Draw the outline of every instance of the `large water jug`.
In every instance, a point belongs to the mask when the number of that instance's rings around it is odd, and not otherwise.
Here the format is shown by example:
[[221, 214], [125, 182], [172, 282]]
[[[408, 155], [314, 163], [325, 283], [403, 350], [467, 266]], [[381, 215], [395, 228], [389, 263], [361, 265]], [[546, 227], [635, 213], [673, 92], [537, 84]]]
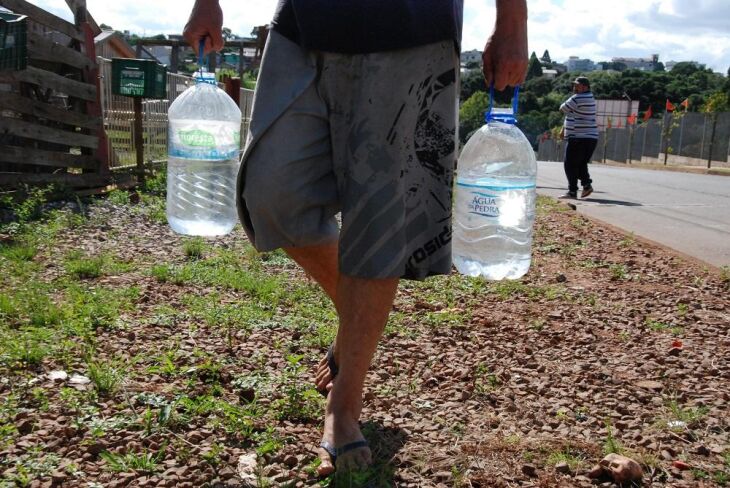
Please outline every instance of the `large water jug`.
[[469, 138], [458, 160], [454, 209], [453, 262], [459, 272], [471, 276], [482, 276], [491, 280], [518, 279], [528, 271], [531, 261], [532, 230], [535, 216], [537, 166], [534, 151], [524, 134], [515, 126], [519, 88], [515, 88], [512, 110], [492, 108], [493, 89], [490, 98], [490, 106], [486, 116], [486, 123]]
[[207, 236], [223, 235], [230, 232], [237, 222], [236, 199], [236, 180], [239, 164], [241, 112], [236, 103], [216, 84], [215, 75], [202, 70], [195, 75], [195, 83], [177, 98], [169, 108], [167, 202], [167, 219], [174, 232], [188, 235]]

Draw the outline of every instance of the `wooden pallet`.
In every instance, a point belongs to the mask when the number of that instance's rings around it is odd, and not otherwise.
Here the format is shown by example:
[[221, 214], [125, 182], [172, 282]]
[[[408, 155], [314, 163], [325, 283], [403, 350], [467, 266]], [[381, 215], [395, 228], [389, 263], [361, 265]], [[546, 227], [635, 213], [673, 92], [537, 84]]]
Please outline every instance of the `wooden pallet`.
[[28, 67], [21, 71], [0, 71], [0, 85], [5, 84], [5, 90], [0, 92], [0, 187], [11, 188], [26, 184], [47, 184], [54, 183], [75, 188], [100, 186], [112, 180], [108, 164], [107, 147], [101, 114], [100, 90], [94, 43], [94, 28], [98, 29], [86, 10], [85, 0], [66, 0], [75, 15], [75, 23], [69, 22], [23, 0], [0, 0], [0, 5], [16, 13], [28, 16], [30, 22], [44, 27], [42, 34], [31, 30], [28, 34]]

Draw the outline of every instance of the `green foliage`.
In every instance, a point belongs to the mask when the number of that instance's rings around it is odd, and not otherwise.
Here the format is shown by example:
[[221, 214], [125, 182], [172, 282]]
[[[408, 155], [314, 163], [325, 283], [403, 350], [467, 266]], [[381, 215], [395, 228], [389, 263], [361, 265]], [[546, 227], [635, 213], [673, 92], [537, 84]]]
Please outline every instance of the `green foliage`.
[[108, 197], [108, 201], [116, 205], [125, 205], [129, 203], [129, 194], [127, 191], [115, 189], [109, 193]]
[[90, 279], [99, 277], [102, 271], [102, 267], [104, 263], [104, 259], [102, 256], [88, 257], [84, 256], [80, 251], [75, 251], [70, 253], [66, 260], [65, 265], [66, 272], [73, 277], [77, 279]]
[[105, 469], [114, 472], [124, 472], [137, 471], [147, 473], [151, 473], [157, 471], [161, 462], [164, 458], [165, 450], [166, 446], [164, 446], [156, 453], [144, 450], [142, 453], [133, 453], [119, 454], [106, 451], [102, 452], [100, 456], [106, 463]]
[[321, 415], [323, 404], [322, 396], [317, 391], [310, 387], [300, 377], [306, 372], [306, 368], [300, 363], [304, 356], [300, 355], [289, 355], [283, 375], [280, 379], [279, 391], [284, 395], [272, 403], [278, 419], [303, 422], [311, 422], [317, 420]]
[[730, 112], [730, 96], [726, 93], [718, 91], [709, 96], [706, 102], [702, 107], [702, 111], [706, 113], [726, 112]]
[[526, 78], [528, 80], [534, 79], [542, 76], [542, 66], [540, 61], [536, 56], [535, 52], [532, 52], [529, 62], [528, 67]]
[[199, 237], [190, 239], [186, 239], [183, 243], [183, 249], [186, 256], [191, 259], [199, 259], [203, 257], [205, 246], [205, 241]]
[[[592, 93], [599, 99], [622, 99], [625, 92], [632, 100], [639, 101], [642, 111], [651, 106], [654, 114], [664, 113], [666, 98], [678, 103], [689, 98], [691, 109], [702, 107], [709, 103], [713, 111], [730, 111], [726, 104], [730, 93], [730, 80], [696, 63], [678, 63], [671, 72], [664, 72], [657, 63], [654, 71], [642, 71], [628, 68], [624, 65], [608, 63], [607, 70], [585, 73], [591, 80]], [[541, 60], [535, 57], [531, 56], [528, 76], [520, 95], [519, 127], [534, 145], [537, 135], [561, 126], [563, 117], [558, 111], [559, 104], [567, 98], [573, 90], [571, 82], [579, 73], [574, 72], [564, 73], [551, 80], [541, 76]], [[486, 95], [467, 104], [477, 93], [488, 91], [478, 70], [463, 74], [461, 94], [462, 103], [460, 133], [463, 142], [473, 130], [483, 124], [482, 112], [487, 108]], [[508, 102], [508, 94], [498, 94], [498, 103]], [[543, 55], [542, 64], [550, 65], [549, 52]]]
[[465, 102], [461, 106], [459, 112], [459, 132], [462, 142], [465, 142], [471, 135], [475, 131], [481, 127], [484, 123], [484, 116], [489, 104], [489, 95], [485, 92], [477, 91]]
[[117, 390], [124, 377], [124, 372], [123, 368], [119, 363], [113, 362], [104, 362], [90, 361], [87, 364], [89, 378], [100, 396], [110, 396]]

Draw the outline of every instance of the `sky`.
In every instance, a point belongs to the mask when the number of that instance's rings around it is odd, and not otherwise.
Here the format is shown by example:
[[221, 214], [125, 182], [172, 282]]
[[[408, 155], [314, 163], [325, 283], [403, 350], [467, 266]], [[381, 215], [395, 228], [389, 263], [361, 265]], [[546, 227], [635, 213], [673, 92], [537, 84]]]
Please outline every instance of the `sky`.
[[[726, 74], [730, 65], [730, 0], [528, 0], [528, 49], [537, 53], [538, 57], [547, 49], [553, 61], [564, 62], [570, 55], [600, 61], [610, 61], [612, 57], [648, 57], [658, 53], [661, 61], [697, 61], [716, 71]], [[98, 23], [105, 23], [119, 30], [126, 30], [150, 36], [160, 33], [181, 33], [194, 0], [87, 0], [88, 8]], [[220, 0], [224, 13], [224, 25], [238, 35], [249, 35], [254, 26], [267, 24], [271, 19], [277, 0]], [[482, 49], [494, 23], [495, 13], [494, 0], [465, 0], [463, 50]], [[34, 4], [68, 19], [71, 15], [64, 0], [30, 0]]]

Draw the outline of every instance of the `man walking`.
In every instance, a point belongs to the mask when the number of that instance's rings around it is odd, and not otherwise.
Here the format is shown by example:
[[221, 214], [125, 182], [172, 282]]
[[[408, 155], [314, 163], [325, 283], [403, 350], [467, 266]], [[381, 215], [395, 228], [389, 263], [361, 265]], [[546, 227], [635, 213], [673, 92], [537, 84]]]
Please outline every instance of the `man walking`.
[[578, 180], [580, 180], [583, 189], [580, 198], [586, 198], [593, 192], [592, 181], [589, 174], [588, 166], [597, 143], [598, 131], [596, 120], [596, 103], [590, 88], [590, 83], [587, 77], [579, 76], [573, 82], [573, 88], [574, 94], [560, 106], [560, 110], [565, 114], [563, 133], [567, 141], [567, 145], [564, 162], [564, 167], [568, 183], [568, 192], [560, 198], [576, 199], [578, 190]]
[[[317, 388], [327, 396], [319, 473], [325, 476], [336, 469], [362, 469], [371, 463], [371, 453], [358, 426], [365, 378], [394, 299], [398, 281], [449, 273], [451, 266], [451, 191], [457, 147], [456, 140], [459, 57], [463, 0], [279, 0], [264, 53], [255, 96], [250, 131], [238, 178], [239, 216], [252, 243], [261, 252], [281, 247], [321, 285], [339, 312], [339, 330], [334, 344], [320, 363], [316, 375]], [[485, 78], [498, 89], [523, 82], [528, 62], [525, 0], [497, 0], [497, 20], [483, 56]], [[197, 0], [183, 35], [194, 48], [205, 37], [207, 51], [221, 48], [222, 13], [217, 0]], [[334, 217], [339, 211], [343, 221], [340, 229]]]

